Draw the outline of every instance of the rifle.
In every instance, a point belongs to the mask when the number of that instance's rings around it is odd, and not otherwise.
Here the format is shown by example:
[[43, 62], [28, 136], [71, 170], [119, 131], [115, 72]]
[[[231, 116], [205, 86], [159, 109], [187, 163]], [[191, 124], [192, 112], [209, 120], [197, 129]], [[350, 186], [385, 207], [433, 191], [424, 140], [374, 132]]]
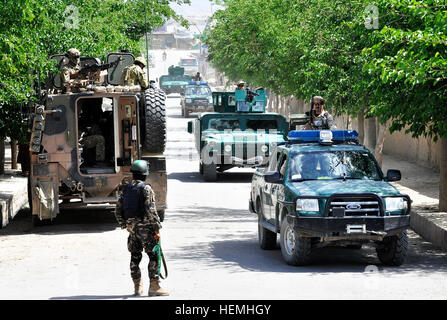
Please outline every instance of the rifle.
[[86, 66], [83, 68], [77, 73], [72, 75], [71, 78], [74, 79], [80, 77], [78, 76], [85, 77], [90, 73], [92, 73], [109, 69], [115, 67], [121, 60], [122, 62], [122, 57], [118, 57], [120, 58], [115, 61], [107, 64], [103, 64], [101, 65], [97, 63], [95, 63], [91, 65]]

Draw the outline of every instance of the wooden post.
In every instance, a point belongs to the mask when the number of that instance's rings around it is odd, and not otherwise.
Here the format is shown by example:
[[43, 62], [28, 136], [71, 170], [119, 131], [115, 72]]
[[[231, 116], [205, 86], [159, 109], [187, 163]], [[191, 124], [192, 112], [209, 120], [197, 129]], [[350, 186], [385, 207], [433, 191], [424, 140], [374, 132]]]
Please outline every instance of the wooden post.
[[11, 151], [11, 169], [16, 170], [17, 168], [17, 161], [18, 147], [17, 142], [16, 140], [12, 140], [10, 141]]

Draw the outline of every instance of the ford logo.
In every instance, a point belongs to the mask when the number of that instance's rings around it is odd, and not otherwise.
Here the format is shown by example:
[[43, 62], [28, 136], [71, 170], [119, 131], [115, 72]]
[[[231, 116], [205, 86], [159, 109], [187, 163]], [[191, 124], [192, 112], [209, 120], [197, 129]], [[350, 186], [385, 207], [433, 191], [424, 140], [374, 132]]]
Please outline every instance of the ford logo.
[[353, 210], [357, 210], [361, 209], [361, 205], [359, 204], [348, 204], [347, 206], [346, 204], [346, 209]]

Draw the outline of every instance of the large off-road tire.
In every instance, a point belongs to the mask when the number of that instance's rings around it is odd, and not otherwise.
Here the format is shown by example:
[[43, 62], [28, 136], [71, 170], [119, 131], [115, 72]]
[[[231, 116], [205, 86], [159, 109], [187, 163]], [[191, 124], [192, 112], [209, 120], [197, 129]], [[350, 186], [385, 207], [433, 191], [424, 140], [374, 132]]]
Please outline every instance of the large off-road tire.
[[311, 261], [310, 257], [311, 253], [311, 238], [301, 237], [293, 228], [288, 222], [286, 217], [284, 217], [281, 222], [280, 241], [281, 252], [283, 257], [287, 264], [297, 266], [309, 265]]
[[272, 250], [276, 248], [276, 246], [277, 234], [263, 227], [261, 223], [263, 220], [262, 216], [263, 216], [262, 206], [260, 201], [258, 198], [256, 206], [256, 211], [258, 215], [258, 238], [261, 249], [266, 250]]
[[144, 151], [151, 153], [163, 153], [166, 145], [166, 115], [165, 104], [166, 96], [163, 90], [150, 88], [145, 91], [143, 100], [145, 120], [143, 146]]
[[215, 163], [210, 163], [212, 164], [203, 164], [203, 179], [208, 182], [213, 182], [217, 180], [217, 168]]
[[42, 220], [36, 215], [32, 215], [32, 220], [33, 226], [38, 227], [51, 225], [53, 224], [53, 220], [47, 219]]
[[376, 251], [379, 259], [384, 265], [393, 266], [399, 266], [403, 264], [407, 256], [408, 250], [408, 235], [406, 230], [398, 234], [390, 237], [385, 237], [382, 241], [377, 243]]

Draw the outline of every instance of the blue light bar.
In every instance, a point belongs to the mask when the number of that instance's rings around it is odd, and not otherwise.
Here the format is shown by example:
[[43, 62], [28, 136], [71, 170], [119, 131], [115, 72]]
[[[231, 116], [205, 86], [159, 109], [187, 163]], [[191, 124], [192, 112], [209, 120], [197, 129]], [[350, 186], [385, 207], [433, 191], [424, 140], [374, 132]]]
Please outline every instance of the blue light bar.
[[351, 141], [358, 142], [358, 133], [354, 130], [330, 130], [332, 131], [326, 130], [294, 130], [289, 132], [288, 139], [289, 141], [298, 142], [320, 142], [323, 140], [320, 136], [320, 132], [326, 133], [331, 131], [332, 135], [332, 142], [347, 142]]
[[191, 85], [206, 85], [209, 83], [205, 81], [189, 81], [188, 84]]

